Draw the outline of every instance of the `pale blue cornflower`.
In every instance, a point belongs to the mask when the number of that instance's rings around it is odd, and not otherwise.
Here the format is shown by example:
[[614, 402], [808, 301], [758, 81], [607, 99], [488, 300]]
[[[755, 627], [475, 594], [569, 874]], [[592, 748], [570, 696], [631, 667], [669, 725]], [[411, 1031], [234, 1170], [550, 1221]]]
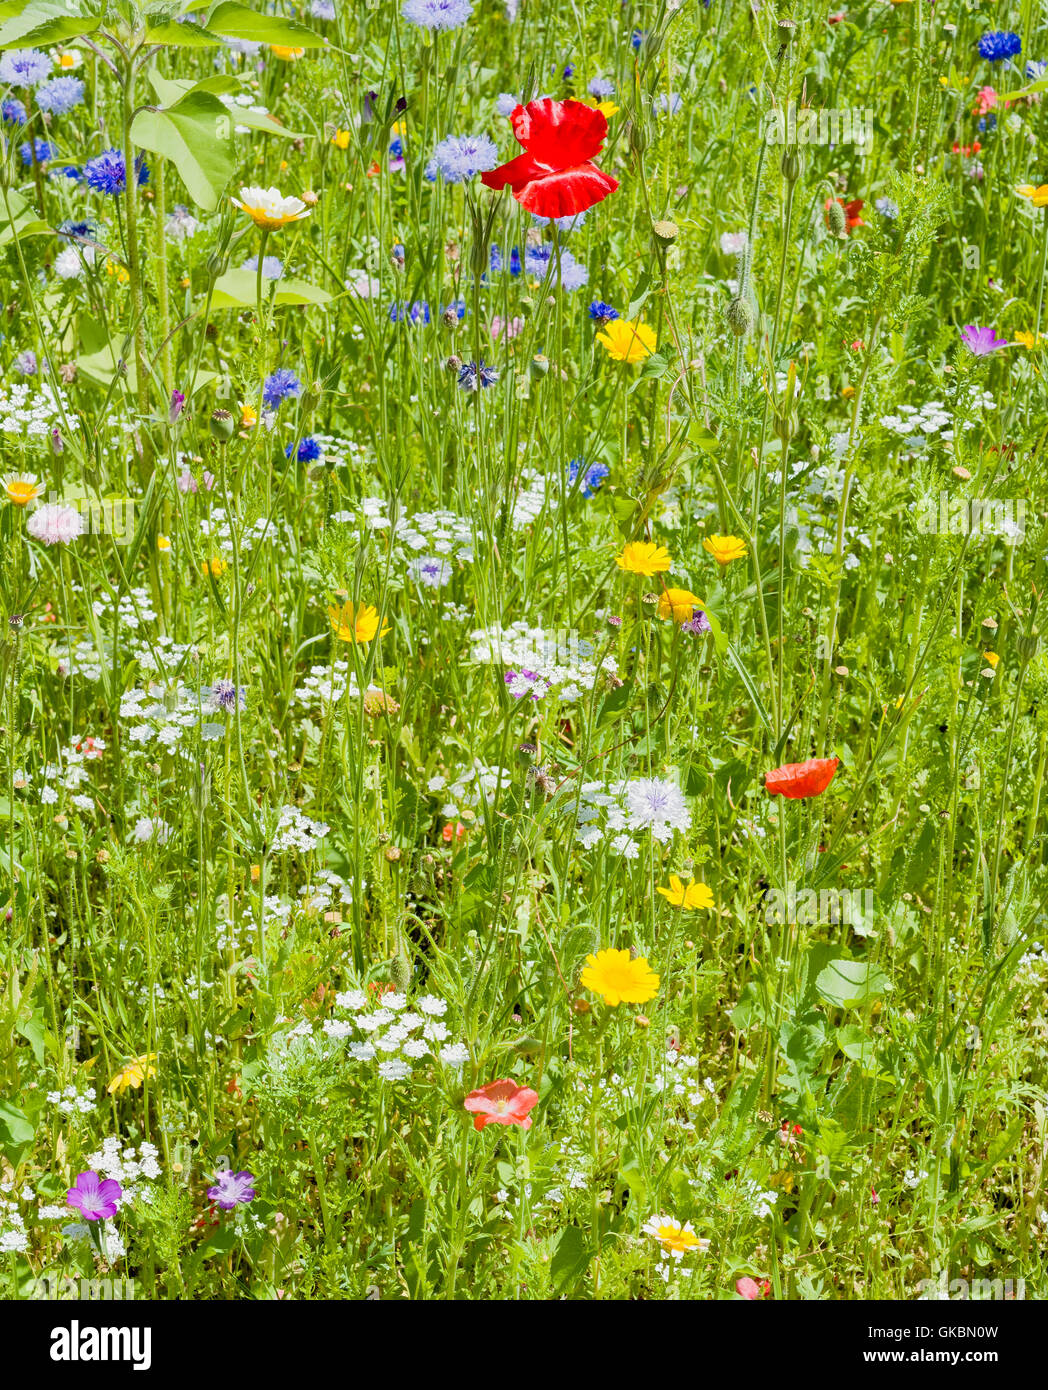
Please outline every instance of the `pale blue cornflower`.
[[449, 136], [439, 142], [425, 171], [426, 177], [432, 181], [439, 175], [448, 183], [462, 183], [474, 178], [477, 174], [494, 168], [499, 162], [498, 150], [494, 142], [483, 134], [467, 136]]
[[471, 18], [473, 11], [471, 0], [406, 0], [401, 12], [404, 19], [422, 28], [436, 31], [457, 29], [462, 26]]

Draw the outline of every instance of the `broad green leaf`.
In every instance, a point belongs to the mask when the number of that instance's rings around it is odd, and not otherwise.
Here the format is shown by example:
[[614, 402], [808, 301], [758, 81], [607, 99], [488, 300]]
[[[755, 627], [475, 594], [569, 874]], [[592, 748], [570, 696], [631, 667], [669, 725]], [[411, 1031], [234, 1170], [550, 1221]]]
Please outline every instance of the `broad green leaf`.
[[196, 24], [172, 21], [147, 27], [145, 35], [148, 44], [161, 44], [167, 47], [223, 47], [223, 39]]
[[[212, 309], [253, 307], [256, 303], [256, 273], [250, 270], [237, 269], [228, 271], [216, 281], [212, 299]], [[287, 305], [321, 305], [331, 302], [332, 296], [328, 292], [297, 279], [282, 279], [276, 282], [263, 280], [262, 290], [265, 301], [275, 291], [275, 303]]]
[[236, 166], [231, 137], [221, 138], [229, 123], [229, 112], [217, 96], [207, 92], [189, 92], [173, 105], [159, 110], [139, 112], [132, 123], [131, 138], [137, 146], [169, 158], [194, 202], [206, 210], [214, 210]]
[[575, 1226], [565, 1226], [557, 1238], [550, 1265], [550, 1276], [552, 1285], [557, 1293], [564, 1293], [584, 1275], [594, 1252], [581, 1229]]
[[[154, 69], [149, 72], [149, 79], [163, 107], [172, 107], [190, 93], [209, 93], [219, 98], [240, 94], [245, 89], [237, 78], [227, 75], [217, 75], [194, 83], [190, 80], [165, 78]], [[291, 131], [272, 114], [265, 114], [223, 102], [227, 124], [219, 128], [225, 134], [232, 134], [236, 126], [245, 126], [289, 139], [311, 139], [310, 132]]]
[[71, 0], [67, 3], [61, 3], [57, 0], [37, 0], [29, 5], [16, 7], [16, 13], [0, 25], [0, 50], [48, 45], [94, 32], [101, 22], [101, 14], [78, 6]]
[[821, 971], [816, 980], [816, 989], [822, 999], [830, 1005], [841, 1008], [861, 1007], [889, 988], [890, 982], [887, 976], [879, 967], [859, 961], [838, 959], [831, 962]]
[[220, 5], [208, 16], [207, 28], [225, 37], [282, 46], [305, 48], [325, 46], [327, 40], [303, 25], [272, 15], [262, 14], [228, 0]]

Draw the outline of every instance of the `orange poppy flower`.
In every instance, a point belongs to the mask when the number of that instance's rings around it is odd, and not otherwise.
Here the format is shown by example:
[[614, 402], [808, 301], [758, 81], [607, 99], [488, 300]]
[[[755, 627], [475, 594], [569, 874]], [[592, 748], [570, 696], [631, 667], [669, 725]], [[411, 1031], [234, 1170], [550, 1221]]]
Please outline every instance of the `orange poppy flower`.
[[531, 1111], [538, 1102], [538, 1094], [531, 1088], [518, 1086], [512, 1079], [500, 1079], [473, 1091], [466, 1096], [463, 1103], [466, 1110], [474, 1115], [474, 1128], [479, 1131], [492, 1122], [504, 1126], [517, 1125], [526, 1130], [532, 1126]]

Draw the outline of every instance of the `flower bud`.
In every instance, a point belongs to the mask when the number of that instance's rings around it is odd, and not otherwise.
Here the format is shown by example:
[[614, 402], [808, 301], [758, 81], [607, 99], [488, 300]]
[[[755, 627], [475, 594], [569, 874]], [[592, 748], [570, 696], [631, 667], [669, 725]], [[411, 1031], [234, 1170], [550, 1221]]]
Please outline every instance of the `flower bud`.
[[846, 213], [840, 202], [835, 200], [830, 202], [826, 215], [828, 228], [831, 234], [838, 238], [843, 238], [846, 234]]
[[793, 148], [785, 151], [782, 157], [781, 170], [786, 181], [791, 184], [796, 183], [800, 177], [803, 167], [803, 162], [798, 148]]
[[729, 304], [727, 311], [727, 321], [732, 333], [737, 337], [742, 338], [748, 336], [754, 329], [756, 316], [752, 305], [749, 300], [741, 296], [736, 296]]

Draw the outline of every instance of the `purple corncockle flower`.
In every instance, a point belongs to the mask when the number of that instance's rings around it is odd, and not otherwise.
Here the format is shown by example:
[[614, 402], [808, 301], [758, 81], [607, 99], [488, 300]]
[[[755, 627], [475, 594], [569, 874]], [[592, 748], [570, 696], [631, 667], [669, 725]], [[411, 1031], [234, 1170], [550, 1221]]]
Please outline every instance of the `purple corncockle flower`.
[[249, 1171], [234, 1172], [230, 1170], [225, 1170], [216, 1174], [215, 1185], [208, 1189], [207, 1194], [223, 1211], [233, 1210], [238, 1204], [246, 1204], [255, 1198], [254, 1177]]
[[961, 332], [961, 336], [964, 343], [975, 356], [985, 356], [1007, 345], [1007, 340], [996, 338], [993, 328], [973, 325], [966, 325]]
[[698, 635], [711, 631], [711, 625], [705, 612], [700, 608], [695, 607], [692, 618], [682, 624], [680, 629], [682, 633]]
[[504, 679], [511, 695], [518, 700], [529, 694], [532, 700], [538, 701], [546, 691], [535, 688], [542, 684], [549, 688], [549, 684], [540, 674], [530, 670], [523, 669], [518, 672], [511, 670], [506, 671]]
[[186, 398], [184, 394], [177, 390], [172, 390], [171, 399], [169, 410], [169, 419], [172, 424], [178, 419], [184, 407]]
[[118, 1202], [123, 1195], [121, 1185], [113, 1179], [101, 1179], [97, 1172], [89, 1170], [78, 1174], [75, 1186], [67, 1190], [67, 1204], [79, 1210], [86, 1221], [94, 1221], [112, 1218], [116, 1214]]

